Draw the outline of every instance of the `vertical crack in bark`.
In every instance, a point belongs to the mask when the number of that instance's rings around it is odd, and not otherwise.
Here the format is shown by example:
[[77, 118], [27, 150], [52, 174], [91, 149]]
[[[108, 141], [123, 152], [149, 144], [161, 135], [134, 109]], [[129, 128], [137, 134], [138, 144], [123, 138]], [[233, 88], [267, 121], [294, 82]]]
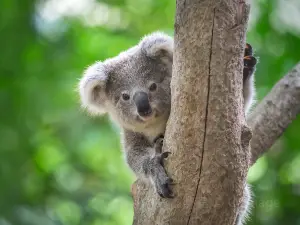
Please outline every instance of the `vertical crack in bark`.
[[191, 217], [195, 202], [196, 199], [201, 177], [202, 168], [204, 156], [204, 152], [206, 136], [207, 123], [208, 111], [209, 102], [210, 92], [210, 88], [211, 70], [211, 63], [212, 55], [213, 37], [214, 28], [215, 16], [215, 9], [214, 7], [213, 14], [213, 19], [211, 35], [211, 48], [209, 60], [209, 68], [208, 83], [207, 100], [205, 116], [204, 134], [202, 150], [202, 157], [201, 161], [199, 175], [196, 190], [194, 197], [194, 198], [190, 212], [187, 223], [187, 225], [189, 225]]

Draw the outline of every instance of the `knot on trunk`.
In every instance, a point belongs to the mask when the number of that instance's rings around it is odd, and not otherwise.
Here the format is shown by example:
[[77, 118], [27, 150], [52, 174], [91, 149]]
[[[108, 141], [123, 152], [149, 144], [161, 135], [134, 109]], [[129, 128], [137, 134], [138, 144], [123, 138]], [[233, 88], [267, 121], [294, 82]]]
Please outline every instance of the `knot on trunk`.
[[250, 142], [252, 138], [252, 132], [249, 126], [245, 124], [243, 126], [242, 124], [241, 131], [241, 144], [244, 151], [247, 150], [249, 151]]

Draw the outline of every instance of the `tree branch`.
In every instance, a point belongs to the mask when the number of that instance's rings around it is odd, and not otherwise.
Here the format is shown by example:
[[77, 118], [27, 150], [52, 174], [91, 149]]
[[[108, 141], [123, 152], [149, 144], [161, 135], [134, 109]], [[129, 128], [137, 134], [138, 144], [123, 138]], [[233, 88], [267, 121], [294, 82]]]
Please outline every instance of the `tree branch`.
[[276, 140], [277, 140], [300, 111], [300, 63], [276, 84], [270, 92], [254, 109], [248, 118], [247, 123], [252, 128], [253, 135], [251, 142], [251, 165], [255, 163], [258, 158], [274, 144]]

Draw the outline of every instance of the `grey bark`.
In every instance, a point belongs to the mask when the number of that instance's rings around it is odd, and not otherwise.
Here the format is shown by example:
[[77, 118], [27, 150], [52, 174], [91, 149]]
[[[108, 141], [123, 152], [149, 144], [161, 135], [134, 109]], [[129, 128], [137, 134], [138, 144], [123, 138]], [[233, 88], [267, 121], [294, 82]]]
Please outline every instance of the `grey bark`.
[[251, 142], [251, 165], [255, 163], [258, 158], [266, 151], [270, 148], [281, 135], [292, 121], [300, 112], [300, 62], [284, 77], [276, 84], [270, 92], [254, 109], [248, 118], [247, 123], [251, 127], [253, 134]]
[[[253, 165], [259, 157], [263, 155], [276, 141], [280, 137], [291, 122], [300, 112], [300, 63], [298, 63], [291, 71], [278, 82], [268, 94], [254, 109], [248, 118], [247, 122], [253, 132], [253, 136], [251, 140], [251, 165]], [[132, 191], [133, 195], [136, 196], [136, 191]]]
[[166, 224], [177, 225], [187, 224], [192, 225], [213, 225], [217, 224], [232, 225], [236, 219], [238, 207], [241, 203], [243, 191], [250, 160], [249, 147], [251, 132], [245, 124], [242, 95], [242, 59], [245, 40], [246, 23], [248, 19], [249, 7], [240, 1], [230, 0], [177, 0], [177, 7], [175, 27], [175, 47], [172, 80], [171, 84], [172, 96], [172, 108], [166, 131], [164, 151], [168, 151], [172, 153], [167, 162], [167, 171], [177, 184], [173, 187], [176, 197], [172, 199], [161, 199], [152, 189], [140, 182], [133, 186], [134, 204], [134, 225], [162, 225]]

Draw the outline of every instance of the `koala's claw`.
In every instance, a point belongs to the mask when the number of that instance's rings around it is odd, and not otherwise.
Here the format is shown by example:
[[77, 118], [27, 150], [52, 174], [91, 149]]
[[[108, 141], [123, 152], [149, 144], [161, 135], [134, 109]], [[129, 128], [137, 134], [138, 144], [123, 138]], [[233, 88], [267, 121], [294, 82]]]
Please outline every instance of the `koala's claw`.
[[247, 43], [246, 44], [246, 45], [244, 53], [244, 66], [247, 67], [253, 67], [255, 66], [257, 61], [255, 57], [253, 55], [253, 50], [251, 45]]
[[162, 154], [161, 152], [161, 157], [160, 161], [161, 160], [160, 162], [163, 166], [164, 164], [164, 159], [168, 158], [168, 156], [172, 153], [170, 152], [164, 152]]
[[162, 158], [166, 158], [172, 153], [170, 152], [164, 152], [161, 154]]
[[163, 142], [163, 138], [159, 138], [155, 140], [154, 146], [156, 153], [161, 153], [162, 152]]
[[253, 55], [253, 51], [252, 46], [248, 43], [246, 43], [245, 50], [245, 51], [244, 55], [247, 56], [252, 56]]
[[174, 195], [172, 191], [167, 187], [168, 188], [163, 189], [163, 192], [161, 193], [158, 192], [159, 196], [162, 198], [174, 198]]
[[174, 195], [171, 189], [170, 190], [170, 186], [173, 182], [173, 179], [167, 177], [167, 178], [159, 183], [156, 183], [156, 190], [160, 197], [165, 198], [174, 198]]
[[157, 172], [153, 178], [155, 186], [155, 188], [158, 194], [163, 198], [173, 198], [174, 196], [172, 191], [170, 188], [170, 187], [174, 182], [172, 178], [168, 177], [168, 176], [165, 171], [165, 170], [161, 164], [160, 168], [158, 168]]
[[245, 56], [244, 59], [244, 67], [248, 67], [246, 68], [250, 67], [254, 67], [256, 65], [257, 61], [255, 57], [251, 56]]
[[[158, 194], [163, 198], [172, 198], [174, 197], [170, 187], [174, 182], [172, 178], [168, 177], [168, 176], [165, 170], [163, 160], [169, 156], [170, 152], [168, 152], [158, 153], [156, 149], [156, 154], [152, 160], [152, 167], [151, 174], [153, 182], [154, 182], [155, 188]], [[160, 143], [163, 141], [159, 140], [155, 143], [155, 145]]]
[[167, 158], [171, 153], [172, 152], [164, 152], [162, 153], [163, 142], [163, 138], [159, 138], [155, 140], [154, 146], [156, 154], [160, 154], [160, 156], [162, 160], [161, 162], [163, 162], [163, 159]]

